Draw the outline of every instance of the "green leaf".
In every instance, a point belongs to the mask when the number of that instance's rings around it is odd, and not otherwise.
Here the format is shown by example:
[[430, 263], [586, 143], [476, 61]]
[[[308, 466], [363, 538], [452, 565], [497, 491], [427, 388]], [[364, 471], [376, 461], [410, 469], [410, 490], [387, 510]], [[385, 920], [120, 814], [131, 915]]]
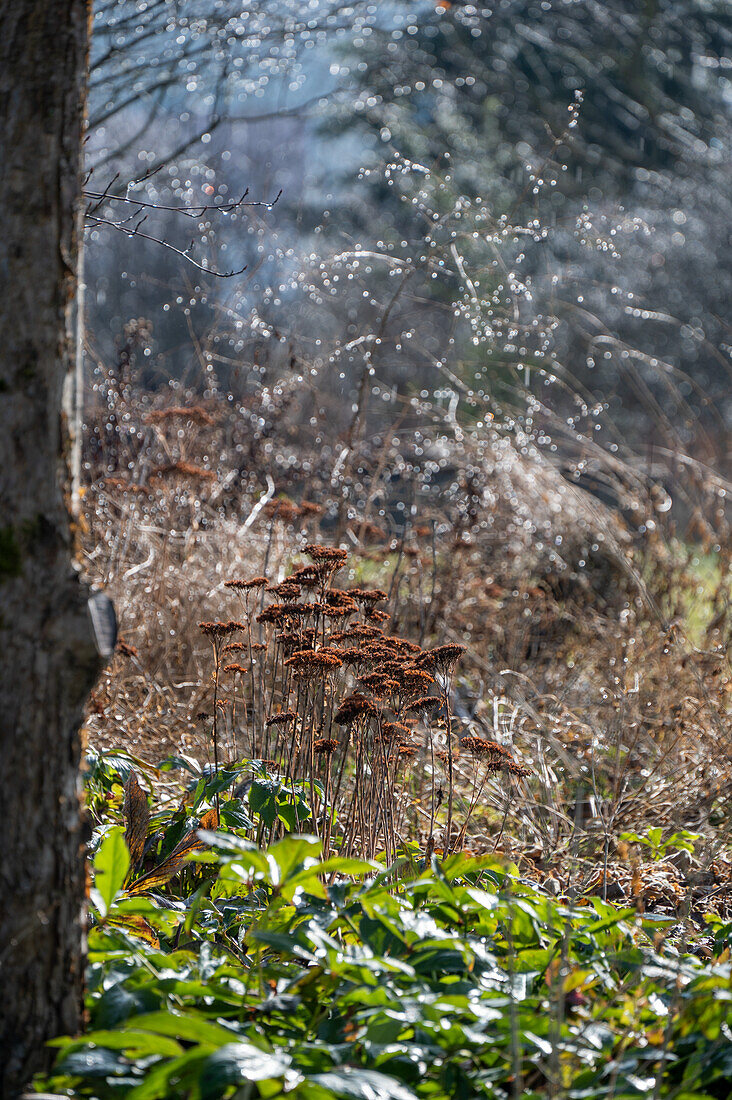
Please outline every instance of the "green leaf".
[[253, 827], [254, 823], [248, 815], [242, 810], [240, 800], [232, 799], [221, 805], [221, 821], [224, 826], [231, 829], [248, 829]]
[[585, 926], [584, 931], [586, 934], [593, 935], [628, 921], [637, 916], [637, 911], [631, 907], [619, 910], [615, 910], [608, 916], [603, 919], [591, 923]]
[[165, 758], [158, 763], [157, 767], [160, 771], [167, 772], [174, 770], [186, 770], [191, 774], [196, 776], [200, 775], [200, 766], [196, 760], [190, 757], [182, 755], [172, 755]]
[[317, 963], [317, 957], [297, 934], [292, 934], [262, 931], [255, 931], [249, 933], [249, 939], [255, 942], [263, 944], [282, 954], [293, 955], [308, 959], [312, 963]]
[[349, 877], [373, 875], [383, 867], [376, 862], [362, 859], [334, 856], [317, 864], [310, 869], [297, 875], [291, 881], [300, 880], [300, 874], [305, 875], [309, 874], [324, 875], [334, 873]]
[[120, 827], [113, 827], [103, 841], [95, 857], [94, 864], [95, 872], [92, 899], [102, 918], [106, 917], [112, 904], [122, 889], [130, 866], [130, 858], [128, 849], [124, 839], [124, 830]]
[[129, 1074], [129, 1063], [120, 1054], [102, 1049], [85, 1049], [68, 1054], [55, 1068], [56, 1073], [89, 1078], [104, 1078], [125, 1075]]
[[278, 817], [287, 827], [291, 832], [300, 828], [311, 818], [311, 812], [306, 802], [299, 798], [296, 803], [280, 799], [278, 802]]
[[93, 1021], [96, 1026], [107, 1029], [117, 1025], [133, 1014], [140, 1014], [146, 1011], [155, 1009], [159, 1003], [159, 997], [151, 989], [133, 990], [127, 989], [122, 982], [118, 981], [107, 988], [99, 999], [94, 1002], [93, 1009]]
[[252, 813], [258, 814], [267, 826], [271, 827], [278, 815], [279, 809], [278, 796], [281, 785], [278, 781], [262, 780], [253, 780], [249, 794], [249, 802]]
[[291, 1067], [291, 1059], [283, 1053], [270, 1054], [247, 1042], [239, 1042], [223, 1046], [207, 1059], [199, 1078], [199, 1089], [201, 1100], [215, 1100], [223, 1095], [229, 1086], [245, 1084], [250, 1081], [261, 1081], [282, 1078]]
[[180, 920], [180, 914], [170, 909], [164, 909], [157, 905], [148, 897], [128, 897], [123, 894], [115, 901], [113, 917], [118, 918], [133, 917], [137, 916], [143, 918], [158, 931], [168, 935], [174, 932]]
[[95, 1048], [122, 1052], [132, 1059], [154, 1055], [162, 1057], [176, 1057], [183, 1053], [183, 1049], [178, 1042], [166, 1036], [141, 1030], [125, 1028], [117, 1030], [99, 1030], [85, 1034], [83, 1038], [66, 1048], [66, 1054], [89, 1048]]
[[213, 884], [210, 880], [205, 880], [197, 889], [194, 894], [190, 897], [188, 911], [185, 918], [184, 925], [185, 932], [189, 935], [194, 925], [204, 899], [209, 895]]
[[149, 1031], [155, 1034], [170, 1036], [185, 1041], [206, 1044], [217, 1048], [236, 1039], [236, 1034], [230, 1030], [210, 1021], [203, 1016], [195, 1013], [182, 1014], [160, 1011], [133, 1017], [127, 1021], [126, 1027]]
[[127, 1100], [158, 1100], [171, 1096], [170, 1080], [176, 1079], [176, 1095], [180, 1095], [179, 1089], [196, 1076], [196, 1068], [208, 1057], [208, 1053], [198, 1048], [193, 1048], [179, 1057], [162, 1064], [158, 1064], [145, 1072], [145, 1080], [126, 1094]]
[[322, 843], [319, 838], [304, 834], [295, 834], [286, 837], [270, 846], [267, 852], [268, 857], [276, 862], [280, 875], [280, 880], [284, 882], [289, 880], [301, 870], [314, 867], [320, 859], [322, 852]]
[[221, 792], [229, 788], [236, 782], [241, 780], [242, 774], [242, 770], [238, 768], [233, 770], [225, 769], [220, 770], [217, 774], [207, 781], [205, 787], [205, 797], [210, 801], [213, 795]]
[[344, 1066], [338, 1069], [309, 1076], [306, 1082], [315, 1084], [327, 1090], [335, 1096], [349, 1098], [356, 1100], [416, 1100], [415, 1094], [393, 1078], [375, 1071]]

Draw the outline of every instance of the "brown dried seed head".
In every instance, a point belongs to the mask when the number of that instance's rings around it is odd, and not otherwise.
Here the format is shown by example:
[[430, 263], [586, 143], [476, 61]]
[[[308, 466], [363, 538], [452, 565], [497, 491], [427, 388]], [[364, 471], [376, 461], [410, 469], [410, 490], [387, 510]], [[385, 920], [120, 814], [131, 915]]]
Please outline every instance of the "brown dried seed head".
[[252, 589], [261, 588], [267, 584], [267, 580], [264, 576], [260, 576], [247, 580], [232, 580], [225, 583], [225, 587], [234, 590], [238, 590], [247, 591]]
[[240, 622], [231, 620], [226, 622], [221, 621], [211, 622], [199, 622], [199, 627], [204, 634], [213, 639], [223, 638], [241, 630], [246, 630], [246, 625]]
[[287, 603], [292, 602], [300, 597], [301, 591], [300, 585], [288, 579], [275, 585], [268, 586], [266, 591], [275, 594], [282, 600]]
[[430, 670], [434, 670], [445, 676], [451, 673], [466, 647], [455, 643], [448, 643], [421, 654], [415, 662], [419, 667]]
[[382, 698], [390, 694], [396, 694], [399, 690], [399, 682], [390, 676], [378, 671], [359, 677], [359, 682], [376, 696]]
[[153, 469], [150, 474], [150, 479], [160, 479], [172, 476], [179, 476], [209, 481], [217, 479], [215, 472], [185, 461], [178, 461], [158, 466]]
[[313, 744], [313, 753], [331, 755], [337, 749], [339, 744], [338, 740], [330, 738], [323, 738], [316, 740]]
[[318, 564], [326, 563], [335, 567], [339, 567], [346, 563], [348, 556], [347, 551], [339, 548], [325, 546], [313, 544], [308, 544], [303, 548], [303, 553], [310, 557], [312, 561]]
[[[356, 648], [343, 649], [343, 660], [344, 664], [349, 665], [355, 668], [369, 661], [368, 655]], [[336, 636], [332, 634], [331, 640]], [[339, 638], [343, 635], [338, 635]]]
[[489, 752], [507, 759], [513, 759], [512, 755], [509, 750], [496, 741], [483, 741], [485, 748], [483, 751]]
[[428, 715], [439, 709], [442, 705], [442, 700], [434, 696], [423, 696], [408, 703], [406, 707], [406, 711], [418, 714]]
[[277, 641], [282, 647], [289, 656], [297, 650], [310, 649], [314, 648], [316, 637], [316, 633], [314, 629], [300, 629], [302, 630], [284, 631], [280, 632], [277, 636]]
[[401, 722], [395, 721], [389, 721], [382, 724], [381, 729], [381, 733], [384, 740], [389, 741], [395, 741], [405, 743], [409, 738], [411, 734], [411, 730]]
[[270, 517], [282, 520], [283, 522], [290, 523], [301, 517], [301, 512], [299, 506], [287, 498], [279, 498], [268, 502], [264, 507], [264, 514]]
[[352, 608], [340, 604], [334, 606], [328, 605], [324, 605], [323, 610], [323, 615], [327, 618], [333, 620], [345, 618], [352, 614], [357, 610], [356, 605]]
[[363, 694], [357, 692], [345, 697], [342, 701], [335, 715], [335, 721], [339, 724], [344, 724], [349, 723], [362, 716], [374, 716], [377, 712], [377, 708], [373, 701]]
[[418, 752], [418, 748], [411, 745], [401, 745], [398, 751], [398, 755], [400, 762], [405, 762], [415, 757]]
[[318, 573], [315, 567], [311, 565], [306, 565], [295, 569], [288, 579], [299, 584], [303, 588], [311, 588], [316, 586], [318, 579]]
[[285, 665], [292, 668], [294, 675], [300, 678], [313, 679], [323, 677], [342, 665], [341, 655], [334, 649], [324, 647], [319, 650], [306, 649], [297, 651], [290, 657], [285, 660]]
[[406, 639], [397, 637], [389, 637], [387, 641], [394, 651], [404, 656], [413, 656], [415, 657], [423, 652], [421, 647], [417, 644]]
[[371, 605], [388, 599], [388, 595], [385, 591], [378, 589], [371, 589], [353, 588], [348, 590], [350, 595], [361, 604], [366, 605]]
[[346, 607], [349, 611], [353, 611], [357, 610], [358, 605], [349, 593], [338, 589], [332, 589], [323, 594], [323, 601], [327, 604], [334, 607]]
[[414, 668], [406, 668], [402, 670], [401, 681], [407, 694], [411, 697], [420, 695], [427, 691], [434, 681], [433, 677], [426, 672], [422, 670]]
[[284, 605], [278, 604], [273, 604], [259, 613], [256, 617], [257, 623], [272, 624], [281, 623], [284, 617], [285, 609]]
[[293, 722], [297, 717], [296, 711], [289, 710], [269, 715], [265, 720], [267, 726], [286, 726]]
[[385, 623], [392, 617], [388, 613], [382, 610], [374, 608], [370, 608], [365, 611], [365, 616], [369, 621], [381, 624], [381, 623]]

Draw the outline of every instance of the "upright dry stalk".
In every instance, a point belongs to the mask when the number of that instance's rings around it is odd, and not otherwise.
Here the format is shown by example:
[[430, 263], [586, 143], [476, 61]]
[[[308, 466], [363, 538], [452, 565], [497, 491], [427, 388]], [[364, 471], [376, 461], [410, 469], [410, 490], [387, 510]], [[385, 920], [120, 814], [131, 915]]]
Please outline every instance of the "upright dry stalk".
[[[236, 713], [244, 714], [251, 727], [249, 741], [253, 758], [266, 760], [286, 797], [291, 797], [295, 829], [302, 828], [302, 794], [307, 791], [314, 828], [321, 834], [325, 851], [373, 857], [382, 852], [390, 863], [398, 856], [402, 830], [412, 803], [413, 760], [428, 747], [430, 760], [430, 833], [427, 844], [433, 847], [437, 813], [434, 737], [429, 718], [438, 711], [445, 712], [448, 729], [447, 763], [449, 786], [444, 856], [454, 847], [452, 836], [455, 776], [452, 748], [451, 676], [464, 647], [451, 643], [426, 651], [412, 641], [385, 633], [389, 616], [378, 605], [388, 601], [388, 593], [378, 589], [338, 589], [333, 581], [348, 559], [345, 550], [317, 545], [304, 548], [311, 564], [299, 567], [278, 583], [267, 584], [265, 577], [228, 581], [225, 586], [242, 600], [244, 622], [228, 621], [200, 625], [214, 645], [214, 764], [218, 771], [218, 712], [223, 706], [236, 734]], [[233, 662], [224, 669], [240, 675], [244, 707], [219, 699], [221, 653], [249, 655], [249, 670]], [[458, 835], [461, 840], [483, 786], [476, 779], [467, 818]], [[285, 832], [284, 818], [276, 815], [270, 827], [271, 840]], [[246, 630], [246, 640], [222, 644], [234, 630]], [[250, 601], [254, 593], [261, 593], [260, 611], [253, 617]], [[487, 771], [495, 755], [504, 752], [497, 747], [482, 762]], [[253, 673], [255, 658], [259, 666], [258, 676]], [[260, 640], [253, 642], [254, 628]]]

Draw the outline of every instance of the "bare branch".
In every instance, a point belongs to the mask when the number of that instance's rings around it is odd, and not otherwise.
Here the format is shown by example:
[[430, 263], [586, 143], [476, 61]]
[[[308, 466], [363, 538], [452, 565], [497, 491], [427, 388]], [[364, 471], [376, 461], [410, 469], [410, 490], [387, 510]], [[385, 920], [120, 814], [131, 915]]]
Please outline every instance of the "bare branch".
[[82, 192], [85, 197], [94, 200], [96, 204], [89, 207], [87, 213], [93, 212], [103, 201], [113, 201], [129, 204], [137, 207], [178, 213], [186, 217], [196, 219], [208, 212], [214, 212], [228, 213], [243, 207], [264, 207], [270, 210], [275, 206], [282, 194], [281, 188], [274, 200], [245, 201], [249, 192], [248, 187], [239, 199], [221, 205], [205, 204], [199, 207], [189, 208], [152, 202], [120, 195], [110, 194], [107, 189], [103, 192], [96, 192], [86, 189]]
[[98, 227], [102, 226], [111, 228], [124, 234], [129, 237], [137, 237], [151, 241], [171, 251], [202, 272], [223, 279], [230, 278], [241, 274], [247, 269], [247, 265], [239, 269], [223, 272], [218, 271], [196, 261], [189, 253], [193, 243], [185, 250], [180, 249], [164, 239], [153, 235], [141, 232], [140, 227], [146, 219], [146, 214], [133, 228], [129, 228], [129, 222], [135, 216], [131, 214], [125, 221], [118, 222], [86, 213], [86, 219], [88, 224]]

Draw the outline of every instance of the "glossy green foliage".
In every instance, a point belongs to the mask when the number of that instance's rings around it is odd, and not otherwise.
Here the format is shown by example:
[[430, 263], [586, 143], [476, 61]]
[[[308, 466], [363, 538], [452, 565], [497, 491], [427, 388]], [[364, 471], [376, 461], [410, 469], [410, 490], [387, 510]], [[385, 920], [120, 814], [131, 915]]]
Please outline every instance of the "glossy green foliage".
[[[703, 962], [687, 949], [681, 927], [592, 899], [581, 904], [547, 897], [494, 857], [473, 858], [458, 854], [424, 867], [406, 859], [390, 869], [360, 860], [322, 859], [318, 840], [293, 834], [264, 850], [234, 833], [198, 833], [207, 848], [192, 855], [184, 891], [130, 898], [122, 890], [118, 832], [110, 831], [96, 856], [97, 925], [90, 931], [89, 1031], [84, 1037], [59, 1040], [57, 1069], [44, 1087], [79, 1097], [214, 1100], [220, 1096], [378, 1099], [560, 1096], [582, 1100], [650, 1096], [682, 1098], [727, 1097], [732, 1076], [732, 997], [728, 956], [729, 925], [715, 925], [717, 959]], [[152, 937], [133, 922], [134, 916], [155, 932]]]

